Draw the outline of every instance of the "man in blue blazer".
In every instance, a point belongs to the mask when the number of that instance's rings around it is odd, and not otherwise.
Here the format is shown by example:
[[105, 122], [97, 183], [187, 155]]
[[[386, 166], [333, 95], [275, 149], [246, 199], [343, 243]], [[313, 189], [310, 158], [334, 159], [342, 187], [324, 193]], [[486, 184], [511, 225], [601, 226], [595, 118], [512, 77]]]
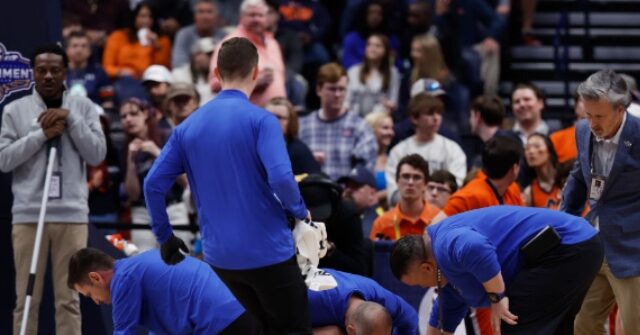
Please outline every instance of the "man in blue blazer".
[[585, 298], [575, 323], [575, 334], [605, 334], [604, 324], [614, 303], [618, 304], [624, 329], [631, 333], [640, 330], [640, 239], [640, 120], [627, 113], [626, 109], [630, 102], [630, 91], [622, 77], [611, 70], [604, 70], [593, 74], [579, 86], [577, 92], [585, 107], [587, 119], [579, 122], [576, 128], [576, 140], [578, 148], [578, 159], [564, 189], [561, 210], [579, 216], [587, 198], [592, 209], [586, 217], [600, 232], [605, 252], [605, 258], [602, 266]]

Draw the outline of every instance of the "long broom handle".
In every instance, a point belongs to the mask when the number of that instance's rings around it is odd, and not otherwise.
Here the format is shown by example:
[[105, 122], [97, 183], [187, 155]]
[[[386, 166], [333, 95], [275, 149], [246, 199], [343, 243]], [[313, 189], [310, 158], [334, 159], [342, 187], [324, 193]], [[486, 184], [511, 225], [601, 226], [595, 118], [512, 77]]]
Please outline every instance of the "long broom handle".
[[25, 335], [28, 321], [29, 310], [35, 282], [36, 272], [44, 225], [44, 221], [45, 217], [50, 185], [56, 154], [56, 146], [50, 148], [47, 168], [45, 178], [44, 188], [38, 222], [34, 247], [31, 263], [26, 293], [26, 297], [20, 331], [20, 335]]

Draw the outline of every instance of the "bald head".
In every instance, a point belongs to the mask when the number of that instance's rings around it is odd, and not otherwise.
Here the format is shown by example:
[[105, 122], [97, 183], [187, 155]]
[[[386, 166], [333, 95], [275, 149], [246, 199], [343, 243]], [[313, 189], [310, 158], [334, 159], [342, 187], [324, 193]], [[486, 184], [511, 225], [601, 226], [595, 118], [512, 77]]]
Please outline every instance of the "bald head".
[[390, 315], [386, 309], [381, 305], [377, 303], [368, 301], [363, 301], [356, 306], [348, 311], [346, 323], [347, 327], [347, 331], [349, 335], [389, 335], [392, 331], [392, 320]]

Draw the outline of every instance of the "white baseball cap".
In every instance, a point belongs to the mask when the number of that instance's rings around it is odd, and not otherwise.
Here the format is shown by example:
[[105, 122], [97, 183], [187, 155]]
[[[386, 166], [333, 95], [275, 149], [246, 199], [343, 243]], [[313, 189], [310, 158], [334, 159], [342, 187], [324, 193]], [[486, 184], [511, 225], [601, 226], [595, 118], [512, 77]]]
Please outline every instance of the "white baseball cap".
[[171, 84], [173, 81], [173, 77], [169, 70], [165, 66], [159, 65], [150, 65], [144, 72], [142, 78], [142, 83], [149, 81], [159, 82], [163, 82]]

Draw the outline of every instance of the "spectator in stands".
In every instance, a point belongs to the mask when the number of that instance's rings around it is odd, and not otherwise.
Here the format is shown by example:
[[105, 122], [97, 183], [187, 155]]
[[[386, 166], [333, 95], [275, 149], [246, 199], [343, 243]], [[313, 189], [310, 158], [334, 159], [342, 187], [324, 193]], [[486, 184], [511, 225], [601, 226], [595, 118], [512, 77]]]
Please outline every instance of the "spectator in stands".
[[560, 204], [562, 185], [558, 177], [558, 170], [559, 164], [557, 155], [549, 138], [544, 135], [535, 133], [530, 135], [526, 144], [524, 152], [528, 167], [532, 169], [535, 176], [531, 183], [524, 191], [524, 198], [526, 206], [547, 208], [557, 210]]
[[[441, 85], [436, 80], [428, 78], [423, 78], [414, 83], [411, 88], [410, 96], [413, 97], [422, 93], [426, 93], [439, 99], [440, 99], [445, 106], [445, 114], [446, 112], [446, 103], [451, 100], [447, 98], [447, 94]], [[400, 105], [394, 117], [398, 115], [398, 110], [402, 109], [403, 110], [402, 114], [407, 114], [394, 123], [394, 129], [395, 135], [390, 147], [393, 147], [400, 142], [415, 134], [415, 124], [412, 122], [406, 106], [409, 101], [405, 101], [404, 105]], [[460, 136], [455, 132], [443, 125], [442, 124], [438, 130], [438, 134], [439, 134], [459, 144], [462, 143]]]
[[[4, 108], [0, 133], [0, 172], [13, 172], [12, 183], [13, 198], [12, 217], [12, 238], [15, 269], [16, 303], [13, 315], [13, 334], [19, 334], [25, 306], [25, 295], [28, 285], [34, 285], [26, 329], [28, 334], [36, 334], [38, 327], [38, 316], [49, 252], [51, 252], [53, 288], [56, 308], [56, 334], [81, 334], [80, 302], [78, 296], [64, 284], [67, 275], [65, 265], [73, 252], [86, 246], [88, 234], [87, 178], [85, 164], [97, 165], [104, 159], [106, 152], [105, 138], [93, 103], [85, 97], [70, 95], [64, 85], [68, 61], [64, 50], [56, 44], [37, 47], [30, 60], [35, 84], [32, 93], [8, 104]], [[57, 146], [58, 152], [53, 168], [56, 178], [52, 178], [38, 259], [35, 281], [29, 275], [35, 241], [49, 151], [52, 145]]]
[[411, 59], [411, 46], [412, 42], [416, 36], [429, 34], [432, 26], [432, 20], [433, 12], [431, 4], [426, 0], [418, 0], [416, 1], [412, 1], [408, 6], [408, 11], [406, 19], [406, 26], [400, 37], [400, 57], [404, 59]]
[[373, 132], [367, 123], [355, 113], [343, 108], [348, 80], [345, 70], [339, 65], [335, 63], [330, 63], [322, 66], [318, 73], [316, 92], [321, 102], [321, 108], [300, 120], [300, 139], [307, 144], [312, 151], [316, 160], [320, 163], [322, 170], [334, 180], [349, 173], [354, 166], [363, 165], [373, 172], [378, 148]]
[[188, 0], [145, 0], [155, 9], [155, 13], [159, 24], [159, 32], [168, 36], [173, 40], [176, 33], [181, 27], [187, 26], [193, 23], [194, 15], [192, 11], [192, 1]]
[[321, 170], [319, 165], [314, 158], [312, 153], [308, 146], [298, 138], [298, 132], [299, 126], [297, 113], [295, 112], [291, 103], [285, 98], [272, 98], [264, 108], [272, 113], [278, 118], [287, 146], [287, 150], [291, 163], [292, 170], [295, 176], [305, 173], [319, 173]]
[[398, 201], [396, 205], [375, 221], [369, 237], [373, 240], [379, 239], [390, 240], [397, 240], [404, 236], [412, 234], [422, 234], [425, 228], [438, 213], [438, 208], [428, 203], [425, 197], [427, 184], [429, 181], [429, 166], [426, 160], [420, 154], [409, 154], [401, 159], [397, 165], [395, 176], [398, 187]]
[[279, 4], [275, 1], [268, 1], [269, 7], [267, 17], [267, 30], [274, 35], [281, 49], [284, 60], [286, 81], [285, 80], [286, 93], [288, 98], [293, 105], [296, 112], [302, 112], [306, 110], [305, 101], [308, 91], [308, 81], [301, 74], [303, 69], [304, 57], [304, 53], [302, 41], [298, 37], [296, 32], [289, 28], [283, 28], [279, 27], [280, 16], [279, 11]]
[[208, 37], [199, 39], [193, 46], [191, 50], [190, 62], [180, 67], [174, 68], [172, 71], [172, 75], [175, 82], [189, 83], [194, 85], [200, 97], [200, 107], [211, 100], [214, 96], [209, 83], [209, 67], [212, 55], [215, 48], [214, 42], [212, 38]]
[[346, 102], [351, 111], [355, 112], [363, 117], [372, 112], [381, 111], [390, 114], [396, 109], [397, 105], [400, 82], [400, 75], [396, 68], [392, 65], [392, 58], [389, 41], [385, 35], [377, 34], [371, 34], [367, 40], [364, 58], [362, 62], [350, 67], [347, 73], [348, 77], [347, 95]]
[[498, 96], [486, 95], [475, 98], [471, 105], [469, 119], [471, 133], [480, 139], [480, 145], [471, 152], [469, 158], [472, 167], [481, 167], [482, 153], [485, 143], [496, 136], [510, 136], [515, 137], [515, 134], [501, 129], [505, 114], [504, 106], [501, 99]]
[[136, 6], [132, 14], [132, 18], [127, 28], [116, 30], [110, 34], [105, 45], [103, 57], [103, 66], [108, 75], [112, 78], [131, 77], [138, 80], [142, 75], [146, 68], [153, 64], [157, 64], [165, 66], [170, 66], [171, 40], [166, 36], [159, 34], [158, 25], [157, 21], [154, 15], [153, 9], [147, 2], [142, 2]]
[[[257, 84], [250, 97], [251, 102], [260, 106], [264, 106], [272, 97], [286, 97], [285, 84], [285, 68], [281, 51], [277, 41], [266, 29], [267, 25], [266, 19], [268, 7], [263, 0], [246, 0], [242, 2], [240, 9], [240, 21], [235, 31], [226, 36], [225, 41], [234, 37], [243, 37], [248, 39], [256, 46], [259, 56], [259, 61], [258, 65], [259, 71]], [[213, 92], [217, 92], [221, 89], [220, 82], [214, 74], [217, 67], [217, 60], [220, 46], [212, 57], [210, 68], [209, 79]]]
[[584, 103], [576, 94], [574, 97], [574, 110], [576, 118], [576, 122], [571, 126], [553, 133], [549, 136], [551, 141], [558, 156], [558, 160], [560, 163], [564, 163], [570, 160], [574, 160], [577, 158], [576, 131], [576, 123], [581, 120], [586, 118], [586, 113], [584, 107]]
[[[161, 148], [167, 139], [159, 130], [157, 121], [153, 115], [153, 109], [145, 102], [135, 98], [131, 98], [123, 103], [120, 108], [120, 118], [125, 136], [124, 159], [126, 166], [124, 188], [131, 210], [132, 224], [150, 224], [151, 220], [147, 210], [142, 190], [144, 180], [155, 160], [160, 154]], [[171, 224], [182, 225], [188, 225], [187, 209], [182, 200], [182, 194], [187, 184], [186, 178], [180, 177], [166, 197], [167, 208]], [[134, 230], [131, 234], [133, 243], [141, 250], [147, 250], [157, 246], [152, 231]], [[187, 237], [191, 237], [191, 233], [185, 233]]]
[[[575, 316], [592, 280], [595, 276], [603, 259], [603, 249], [598, 232], [583, 219], [555, 211], [507, 206], [495, 206], [457, 215], [429, 227], [423, 236], [408, 236], [397, 242], [391, 252], [391, 269], [395, 276], [406, 284], [440, 288], [432, 309], [427, 334], [452, 334], [471, 307], [490, 309], [492, 315], [490, 331], [497, 334], [572, 334]], [[541, 245], [546, 252], [538, 251]]]
[[107, 75], [99, 64], [90, 61], [91, 55], [91, 50], [90, 41], [86, 33], [82, 32], [72, 32], [66, 40], [65, 51], [69, 61], [69, 66], [66, 79], [66, 85], [72, 92], [79, 91], [93, 101], [93, 102], [106, 108], [113, 108], [113, 87]]
[[[110, 135], [110, 126], [107, 118], [104, 114], [100, 116], [100, 121], [106, 142], [106, 157], [98, 166], [87, 166], [87, 181], [89, 193], [88, 203], [89, 207], [89, 222], [94, 223], [98, 222], [105, 223], [119, 223], [118, 217], [120, 209], [120, 187], [122, 179], [121, 163], [119, 153], [114, 145]], [[116, 230], [110, 230], [110, 234]]]
[[410, 71], [410, 75], [404, 75], [401, 85], [399, 99], [399, 112], [395, 114], [397, 119], [402, 119], [406, 118], [406, 106], [410, 98], [419, 92], [428, 90], [427, 85], [432, 85], [433, 81], [437, 82], [440, 87], [446, 94], [440, 95], [445, 106], [445, 123], [447, 127], [460, 133], [468, 128], [467, 121], [469, 98], [469, 90], [458, 82], [449, 69], [445, 61], [444, 55], [438, 41], [434, 36], [428, 35], [421, 35], [415, 37], [411, 44], [411, 57], [413, 61], [413, 66]]
[[165, 104], [167, 93], [169, 89], [174, 81], [174, 79], [170, 71], [165, 67], [161, 65], [155, 65], [155, 64], [148, 67], [143, 74], [142, 79], [142, 83], [146, 89], [150, 98], [153, 107], [162, 113], [158, 117], [166, 115], [166, 108]]
[[437, 132], [441, 124], [444, 107], [441, 100], [426, 93], [420, 93], [411, 99], [408, 109], [411, 121], [416, 127], [416, 134], [401, 142], [391, 149], [385, 171], [388, 196], [390, 204], [395, 204], [396, 195], [397, 165], [401, 158], [410, 154], [416, 153], [423, 157], [429, 164], [430, 171], [441, 170], [447, 170], [456, 176], [457, 183], [461, 184], [466, 174], [466, 156], [458, 144], [438, 134]]
[[174, 83], [167, 92], [166, 100], [167, 98], [167, 105], [168, 115], [171, 115], [173, 125], [177, 126], [181, 123], [198, 108], [200, 102], [200, 98], [194, 86], [188, 83]]
[[169, 266], [162, 261], [158, 250], [153, 250], [128, 258], [117, 260], [97, 249], [86, 248], [73, 253], [68, 264], [68, 286], [98, 304], [111, 304], [114, 333], [137, 333], [140, 325], [154, 333], [192, 334], [258, 334], [252, 317], [242, 306], [216, 274], [205, 263], [190, 257], [176, 266]]
[[503, 204], [520, 206], [524, 205], [518, 186], [514, 182], [519, 171], [522, 152], [522, 146], [518, 140], [512, 137], [502, 136], [495, 136], [486, 143], [483, 151], [482, 160], [483, 165], [482, 172], [475, 178], [455, 193], [451, 197], [435, 221], [440, 221], [442, 218], [475, 209]]
[[451, 29], [456, 26], [459, 47], [462, 51], [462, 57], [465, 67], [464, 76], [471, 89], [473, 95], [483, 94], [496, 94], [500, 75], [500, 47], [499, 42], [505, 26], [505, 21], [484, 1], [455, 1], [439, 0], [435, 2], [435, 21], [439, 23], [439, 29]]
[[577, 92], [584, 104], [587, 120], [578, 122], [576, 126], [576, 142], [578, 146], [578, 159], [563, 191], [561, 210], [579, 216], [587, 198], [591, 206], [587, 219], [600, 230], [605, 251], [605, 260], [590, 289], [576, 318], [575, 334], [603, 334], [605, 321], [615, 300], [618, 305], [625, 332], [630, 333], [640, 329], [640, 312], [636, 297], [640, 297], [640, 263], [637, 258], [640, 253], [640, 194], [638, 190], [640, 179], [640, 155], [638, 151], [640, 134], [640, 120], [627, 114], [626, 109], [631, 99], [628, 86], [622, 77], [611, 70], [602, 70], [591, 75], [579, 86]]
[[63, 17], [72, 18], [78, 22], [83, 29], [85, 29], [91, 45], [97, 47], [99, 51], [105, 42], [108, 35], [113, 31], [127, 26], [130, 20], [129, 15], [130, 15], [129, 4], [127, 0], [97, 1], [71, 0], [64, 0], [62, 4], [63, 6]]
[[181, 67], [192, 62], [192, 57], [194, 49], [201, 39], [208, 38], [211, 42], [213, 49], [226, 35], [223, 30], [218, 28], [218, 9], [215, 0], [197, 0], [194, 9], [194, 23], [180, 29], [177, 33], [174, 40], [171, 61], [171, 65], [173, 69]]
[[[362, 3], [359, 17], [355, 18], [355, 30], [350, 32], [344, 37], [343, 44], [342, 65], [348, 69], [364, 60], [366, 55], [366, 49], [369, 37], [374, 34], [386, 36], [388, 40], [388, 54], [398, 61], [400, 54], [400, 44], [396, 36], [392, 35], [388, 20], [390, 13], [388, 6], [382, 0], [374, 0]], [[397, 64], [401, 64], [400, 60]]]
[[384, 112], [374, 112], [367, 115], [365, 119], [373, 130], [378, 144], [378, 152], [375, 167], [376, 188], [378, 191], [378, 198], [381, 203], [386, 203], [387, 195], [385, 173], [385, 169], [388, 158], [390, 146], [395, 134], [393, 120], [391, 116]]
[[311, 0], [275, 0], [279, 5], [278, 11], [280, 15], [279, 27], [285, 29], [291, 29], [297, 33], [298, 39], [302, 41], [304, 52], [304, 64], [313, 68], [312, 72], [316, 72], [317, 66], [330, 62], [330, 57], [324, 43], [331, 25], [331, 18], [328, 13], [325, 6], [322, 2]]
[[459, 189], [454, 175], [445, 170], [437, 170], [432, 173], [426, 186], [426, 201], [431, 204], [440, 209], [444, 208], [452, 194], [453, 194]]
[[363, 236], [369, 236], [373, 223], [376, 218], [384, 213], [384, 210], [378, 206], [379, 202], [375, 186], [376, 182], [375, 178], [371, 172], [361, 165], [353, 169], [349, 174], [338, 179], [338, 181], [343, 187], [342, 198], [351, 202], [362, 217]]
[[414, 308], [401, 298], [384, 288], [372, 279], [331, 269], [322, 269], [332, 275], [338, 284], [334, 289], [319, 291], [308, 290], [308, 295], [312, 326], [315, 334], [348, 334], [352, 335], [367, 334], [371, 335], [386, 334], [418, 334], [418, 316]]
[[544, 98], [539, 88], [535, 85], [531, 83], [522, 83], [517, 85], [513, 90], [511, 104], [513, 113], [516, 119], [513, 130], [520, 138], [524, 146], [527, 141], [528, 136], [534, 133], [539, 133], [545, 135], [549, 135], [549, 128], [547, 124], [542, 118], [542, 112], [544, 108]]

